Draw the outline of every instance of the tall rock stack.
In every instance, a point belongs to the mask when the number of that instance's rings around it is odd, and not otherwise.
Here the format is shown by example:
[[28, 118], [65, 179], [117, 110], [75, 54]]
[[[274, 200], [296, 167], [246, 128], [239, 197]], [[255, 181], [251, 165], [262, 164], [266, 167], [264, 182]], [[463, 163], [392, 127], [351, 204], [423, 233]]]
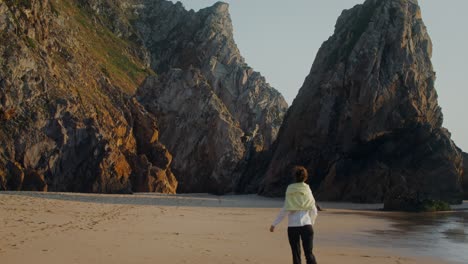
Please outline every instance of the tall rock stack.
[[442, 127], [443, 116], [437, 101], [437, 94], [434, 87], [435, 77], [431, 62], [432, 45], [421, 16], [417, 0], [368, 0], [363, 4], [343, 12], [336, 23], [334, 34], [321, 47], [310, 72], [286, 116], [275, 145], [273, 157], [260, 190], [263, 195], [281, 195], [289, 181], [286, 173], [289, 166], [297, 164], [306, 166], [311, 174], [310, 181], [320, 199], [362, 202], [384, 202], [387, 209], [403, 208], [429, 200], [440, 200], [452, 203], [461, 202], [461, 190], [462, 156], [450, 138], [449, 132]]
[[173, 168], [178, 178], [180, 192], [205, 192], [224, 193], [234, 191], [249, 159], [261, 151], [268, 150], [276, 138], [288, 105], [282, 96], [266, 82], [264, 78], [245, 63], [234, 41], [232, 24], [228, 10], [228, 4], [219, 2], [213, 6], [196, 12], [185, 10], [182, 4], [160, 1], [137, 1], [140, 3], [130, 7], [137, 18], [133, 22], [151, 56], [151, 67], [160, 75], [147, 80], [137, 93], [140, 102], [144, 105], [161, 120], [160, 127], [161, 141], [170, 149], [174, 156]]

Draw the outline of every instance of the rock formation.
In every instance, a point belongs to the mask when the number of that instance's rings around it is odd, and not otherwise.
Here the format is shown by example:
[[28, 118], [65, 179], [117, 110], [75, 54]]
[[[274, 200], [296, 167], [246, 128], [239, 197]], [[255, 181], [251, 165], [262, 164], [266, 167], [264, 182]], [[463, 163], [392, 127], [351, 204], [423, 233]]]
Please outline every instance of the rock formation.
[[244, 157], [245, 147], [241, 139], [243, 132], [238, 123], [232, 116], [221, 100], [217, 97], [208, 83], [203, 77], [199, 70], [184, 71], [180, 70], [173, 70], [160, 78], [149, 78], [141, 88], [141, 92], [138, 96], [149, 111], [157, 113], [161, 116], [160, 121], [161, 140], [178, 156], [174, 161], [173, 166], [179, 178], [180, 192], [200, 192], [223, 193], [232, 191], [239, 173], [237, 168]]
[[272, 88], [258, 72], [256, 72], [245, 63], [234, 41], [232, 24], [228, 10], [228, 4], [219, 2], [213, 6], [199, 11], [200, 12], [187, 11], [179, 4], [173, 4], [167, 1], [144, 1], [144, 5], [135, 11], [138, 15], [135, 25], [151, 55], [151, 64], [156, 73], [164, 73], [173, 68], [178, 68], [185, 70], [192, 68], [198, 68], [210, 85], [215, 94], [220, 98], [235, 119], [238, 120], [243, 131], [258, 140], [260, 149], [268, 149], [276, 137], [288, 105], [279, 92]]
[[260, 151], [267, 150], [276, 137], [287, 107], [283, 97], [266, 83], [265, 79], [246, 64], [233, 40], [233, 32], [227, 4], [219, 3], [198, 12], [186, 11], [181, 4], [163, 0], [125, 0], [21, 1], [7, 0], [0, 3], [0, 62], [2, 66], [0, 70], [0, 189], [96, 192], [112, 192], [153, 191], [174, 193], [180, 180], [179, 191], [224, 193], [233, 191], [250, 157]]
[[252, 155], [263, 150], [267, 150], [275, 139], [288, 105], [281, 95], [267, 84], [264, 78], [245, 63], [234, 41], [232, 25], [228, 10], [228, 5], [220, 2], [209, 8], [203, 9], [198, 12], [186, 11], [181, 4], [173, 4], [167, 1], [141, 1], [131, 13], [138, 14], [133, 23], [150, 53], [152, 68], [160, 75], [149, 80], [139, 89], [138, 98], [145, 106], [161, 120], [160, 130], [161, 140], [170, 149], [174, 156], [173, 167], [180, 183], [179, 192], [212, 192], [219, 193], [232, 192], [237, 184], [247, 161]]
[[0, 134], [0, 189], [21, 190], [127, 193], [134, 191], [157, 191], [173, 193], [178, 185], [170, 168], [171, 156], [166, 149], [158, 140], [158, 130], [155, 117], [150, 114], [132, 97], [139, 83], [152, 73], [146, 68], [144, 58], [132, 42], [116, 37], [109, 29], [75, 1], [55, 1], [41, 0], [19, 1], [8, 0], [0, 2]]
[[266, 195], [281, 195], [289, 181], [286, 173], [289, 166], [298, 164], [305, 165], [311, 174], [310, 182], [314, 188], [319, 199], [365, 202], [384, 202], [387, 209], [401, 209], [409, 204], [422, 202], [426, 200], [440, 200], [452, 203], [460, 202], [461, 188], [462, 156], [450, 138], [449, 132], [441, 127], [443, 118], [434, 86], [435, 76], [431, 62], [432, 44], [421, 17], [421, 12], [416, 0], [368, 0], [363, 4], [343, 12], [336, 23], [334, 34], [321, 47], [310, 72], [286, 116], [276, 143], [266, 176], [260, 188], [260, 193]]

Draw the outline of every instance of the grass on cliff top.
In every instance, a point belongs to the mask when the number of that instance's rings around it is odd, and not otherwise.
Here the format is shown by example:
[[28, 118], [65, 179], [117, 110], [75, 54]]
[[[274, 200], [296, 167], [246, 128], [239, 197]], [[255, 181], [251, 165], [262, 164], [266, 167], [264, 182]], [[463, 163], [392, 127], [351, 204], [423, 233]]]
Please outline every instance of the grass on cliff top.
[[79, 28], [78, 39], [83, 44], [88, 56], [93, 60], [93, 64], [97, 65], [95, 69], [100, 71], [111, 80], [113, 84], [121, 88], [124, 92], [133, 93], [148, 75], [155, 74], [150, 70], [145, 68], [143, 62], [136, 57], [130, 54], [131, 50], [139, 49], [133, 43], [124, 40], [118, 37], [109, 29], [98, 22], [94, 22], [93, 14], [82, 8], [75, 1], [54, 1], [54, 8], [59, 12], [63, 12], [75, 20], [71, 21]]

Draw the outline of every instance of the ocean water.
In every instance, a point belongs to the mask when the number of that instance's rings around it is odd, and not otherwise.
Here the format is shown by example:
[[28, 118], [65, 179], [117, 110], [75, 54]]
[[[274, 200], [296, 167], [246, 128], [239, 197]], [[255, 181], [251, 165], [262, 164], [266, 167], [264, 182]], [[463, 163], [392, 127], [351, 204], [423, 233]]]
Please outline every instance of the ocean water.
[[376, 247], [383, 248], [409, 256], [420, 256], [431, 257], [459, 264], [468, 264], [468, 211], [460, 211], [458, 212], [418, 213], [367, 214], [366, 217], [373, 217], [387, 220], [390, 224], [389, 228], [375, 230], [371, 229], [362, 231], [352, 237], [353, 243], [363, 243], [371, 247]]

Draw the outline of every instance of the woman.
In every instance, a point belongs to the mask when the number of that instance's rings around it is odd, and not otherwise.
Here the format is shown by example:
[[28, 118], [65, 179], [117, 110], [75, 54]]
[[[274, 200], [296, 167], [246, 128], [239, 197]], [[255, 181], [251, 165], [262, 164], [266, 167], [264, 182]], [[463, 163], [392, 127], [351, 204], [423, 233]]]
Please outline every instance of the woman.
[[288, 215], [288, 237], [292, 252], [293, 262], [295, 264], [301, 264], [301, 254], [300, 241], [301, 239], [305, 255], [307, 264], [316, 264], [317, 262], [313, 253], [313, 236], [314, 234], [312, 226], [314, 225], [317, 215], [317, 208], [310, 187], [304, 182], [307, 180], [308, 176], [307, 170], [301, 166], [297, 166], [293, 168], [292, 173], [296, 183], [290, 184], [286, 190], [285, 203], [278, 216], [270, 228], [270, 232], [274, 232], [276, 226]]

